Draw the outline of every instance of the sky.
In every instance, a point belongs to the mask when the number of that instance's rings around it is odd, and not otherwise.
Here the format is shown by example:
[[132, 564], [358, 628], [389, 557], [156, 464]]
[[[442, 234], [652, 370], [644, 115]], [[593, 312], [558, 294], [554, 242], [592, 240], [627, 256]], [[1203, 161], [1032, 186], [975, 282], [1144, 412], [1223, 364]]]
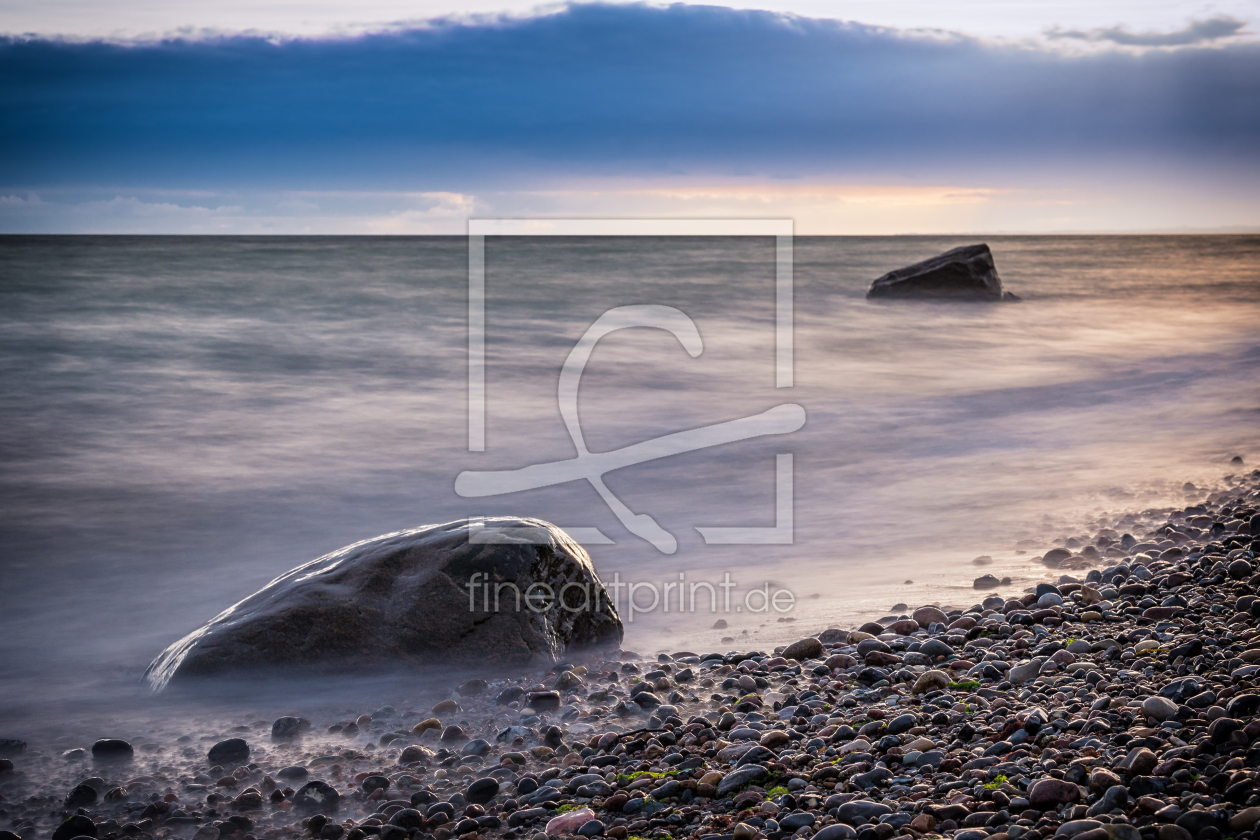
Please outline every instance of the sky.
[[8, 1], [0, 9], [0, 163], [0, 233], [463, 233], [469, 217], [791, 217], [799, 234], [1255, 231], [1260, 225], [1260, 3], [1036, 3], [777, 0], [724, 6], [585, 3], [539, 7], [504, 0], [337, 3]]

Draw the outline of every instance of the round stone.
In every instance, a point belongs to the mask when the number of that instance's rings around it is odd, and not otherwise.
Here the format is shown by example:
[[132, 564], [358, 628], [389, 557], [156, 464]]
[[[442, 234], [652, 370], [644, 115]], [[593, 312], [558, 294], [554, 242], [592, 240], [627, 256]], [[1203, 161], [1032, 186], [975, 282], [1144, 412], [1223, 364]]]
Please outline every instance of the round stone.
[[824, 650], [822, 644], [817, 638], [809, 637], [800, 640], [786, 647], [781, 655], [785, 658], [800, 661], [820, 658]]
[[499, 782], [493, 778], [487, 777], [476, 780], [469, 785], [465, 794], [467, 801], [474, 804], [484, 804], [490, 801], [499, 793]]
[[249, 744], [242, 738], [233, 738], [216, 743], [208, 752], [208, 759], [213, 764], [222, 764], [241, 763], [248, 760], [250, 752]]
[[134, 750], [126, 740], [112, 739], [101, 739], [95, 742], [92, 747], [92, 754], [94, 758], [101, 760], [131, 759], [134, 755]]
[[295, 807], [308, 810], [334, 811], [338, 808], [340, 796], [335, 789], [323, 781], [316, 780], [307, 783], [294, 794], [292, 800]]

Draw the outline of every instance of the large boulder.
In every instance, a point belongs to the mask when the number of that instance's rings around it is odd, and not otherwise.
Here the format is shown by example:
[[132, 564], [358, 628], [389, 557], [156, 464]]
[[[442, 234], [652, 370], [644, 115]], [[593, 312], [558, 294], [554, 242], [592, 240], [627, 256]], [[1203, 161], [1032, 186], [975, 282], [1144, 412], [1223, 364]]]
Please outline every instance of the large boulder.
[[959, 247], [918, 263], [888, 273], [872, 283], [867, 295], [867, 299], [911, 299], [988, 301], [1019, 300], [1013, 294], [1004, 291], [989, 248], [985, 243]]
[[[558, 662], [567, 650], [620, 644], [623, 625], [586, 552], [561, 529], [534, 519], [488, 518], [472, 527], [466, 520], [398, 532], [357, 543], [293, 569], [167, 648], [148, 668], [144, 678], [157, 691], [174, 679], [213, 676], [230, 672], [299, 669], [306, 673], [444, 665], [484, 666]], [[547, 593], [566, 602], [546, 602]]]

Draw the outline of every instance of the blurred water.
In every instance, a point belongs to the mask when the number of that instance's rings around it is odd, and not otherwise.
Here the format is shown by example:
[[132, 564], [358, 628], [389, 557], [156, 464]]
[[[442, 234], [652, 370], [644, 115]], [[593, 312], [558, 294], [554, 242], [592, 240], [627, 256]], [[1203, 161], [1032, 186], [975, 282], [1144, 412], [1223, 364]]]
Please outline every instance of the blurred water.
[[[796, 387], [774, 389], [772, 240], [766, 239], [487, 239], [487, 451], [466, 451], [466, 242], [460, 238], [0, 238], [0, 708], [36, 704], [63, 693], [129, 685], [160, 648], [297, 563], [374, 534], [477, 514], [511, 513], [604, 530], [618, 544], [590, 548], [601, 574], [628, 580], [722, 579], [789, 587], [800, 600], [791, 626], [763, 616], [727, 616], [731, 630], [709, 631], [713, 615], [656, 614], [628, 626], [627, 648], [752, 646], [885, 610], [895, 601], [971, 601], [972, 556], [986, 552], [1015, 577], [1045, 574], [1013, 551], [1019, 539], [1043, 542], [1095, 527], [1117, 511], [1184, 502], [1183, 481], [1213, 487], [1238, 453], [1253, 467], [1260, 453], [1260, 237], [989, 237], [1003, 281], [1025, 301], [1005, 305], [867, 304], [863, 296], [871, 278], [973, 239], [941, 237], [803, 238], [795, 241]], [[809, 413], [805, 428], [791, 436], [743, 442], [617, 471], [606, 482], [635, 512], [649, 513], [680, 540], [673, 557], [626, 533], [588, 485], [579, 483], [479, 501], [455, 496], [453, 478], [465, 469], [503, 469], [574, 456], [555, 401], [558, 370], [574, 341], [608, 307], [634, 303], [674, 305], [695, 319], [706, 345], [694, 360], [664, 331], [628, 330], [601, 341], [582, 381], [581, 419], [590, 449], [599, 451], [796, 402]], [[788, 546], [704, 546], [695, 526], [774, 524], [774, 453], [788, 450], [795, 458], [795, 544]]]

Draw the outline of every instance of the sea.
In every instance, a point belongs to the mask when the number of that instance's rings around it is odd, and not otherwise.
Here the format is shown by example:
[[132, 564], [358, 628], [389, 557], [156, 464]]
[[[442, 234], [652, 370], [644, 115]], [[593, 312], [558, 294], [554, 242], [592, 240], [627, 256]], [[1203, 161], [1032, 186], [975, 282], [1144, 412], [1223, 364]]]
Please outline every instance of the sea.
[[[772, 237], [486, 237], [484, 245], [484, 409], [469, 403], [469, 244], [466, 238], [0, 236], [0, 719], [31, 722], [142, 702], [142, 670], [167, 645], [292, 567], [354, 542], [399, 529], [482, 516], [527, 516], [602, 537], [586, 545], [601, 579], [638, 584], [634, 612], [622, 601], [626, 648], [640, 652], [768, 649], [830, 626], [848, 627], [925, 602], [968, 607], [980, 598], [971, 581], [983, 572], [1012, 578], [1008, 593], [1057, 576], [1034, 560], [1050, 546], [1116, 526], [1143, 528], [1168, 509], [1198, 503], [1260, 463], [1260, 235], [1184, 236], [796, 237], [792, 243], [792, 320], [776, 318], [776, 240]], [[800, 429], [684, 451], [607, 471], [608, 494], [673, 537], [672, 554], [629, 531], [586, 478], [500, 495], [467, 499], [455, 491], [456, 476], [574, 459], [578, 453], [558, 400], [561, 367], [585, 334], [609, 309], [668, 306], [695, 327], [703, 346], [695, 356], [669, 330], [638, 326], [607, 333], [594, 344], [579, 381], [578, 420], [585, 447], [596, 454], [793, 405], [805, 414]], [[1022, 300], [1000, 303], [867, 302], [872, 279], [950, 248], [985, 241], [1006, 287]], [[652, 610], [665, 584], [731, 583], [729, 603], [679, 603], [677, 586]], [[762, 528], [752, 544], [707, 544], [699, 528]], [[786, 385], [775, 328], [791, 326], [790, 381]], [[482, 452], [470, 437], [470, 419], [485, 426]]]

